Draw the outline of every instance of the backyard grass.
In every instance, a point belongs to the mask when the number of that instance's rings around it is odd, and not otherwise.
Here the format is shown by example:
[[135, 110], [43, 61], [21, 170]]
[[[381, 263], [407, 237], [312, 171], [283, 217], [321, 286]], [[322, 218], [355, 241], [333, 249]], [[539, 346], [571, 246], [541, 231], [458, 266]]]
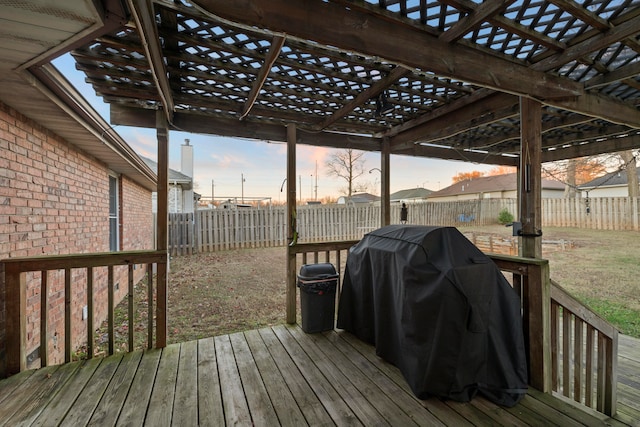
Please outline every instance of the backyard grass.
[[[631, 231], [587, 230], [583, 229], [550, 227], [543, 230], [543, 240], [556, 241], [566, 240], [571, 245], [565, 245], [565, 250], [543, 252], [543, 257], [549, 260], [551, 278], [557, 282], [565, 289], [619, 329], [624, 334], [640, 337], [640, 233]], [[507, 236], [511, 235], [511, 229], [500, 226], [464, 228], [462, 229]]]
[[[169, 280], [169, 342], [173, 343], [247, 330], [285, 322], [285, 269], [286, 251], [284, 247], [232, 250], [172, 258]], [[640, 233], [628, 231], [609, 231], [562, 228], [546, 228], [542, 239], [568, 242], [564, 250], [554, 250], [542, 255], [550, 261], [551, 277], [563, 287], [625, 333], [640, 338]], [[136, 347], [141, 348], [146, 345], [146, 322], [147, 298], [144, 283], [136, 286], [135, 300], [137, 307], [134, 328], [136, 332]], [[127, 320], [125, 306], [121, 303], [116, 313], [117, 350], [126, 351]], [[510, 236], [511, 229], [497, 225], [485, 227], [465, 227], [460, 230]], [[98, 335], [99, 339], [105, 336], [104, 326]]]

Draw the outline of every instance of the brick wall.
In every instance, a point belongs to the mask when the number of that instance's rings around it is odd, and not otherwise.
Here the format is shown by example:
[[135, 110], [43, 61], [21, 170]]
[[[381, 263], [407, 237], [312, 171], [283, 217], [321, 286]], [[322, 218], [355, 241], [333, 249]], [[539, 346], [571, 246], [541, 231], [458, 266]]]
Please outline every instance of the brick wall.
[[[81, 151], [58, 136], [0, 102], [0, 259], [27, 256], [103, 252], [109, 252], [108, 190], [109, 169], [105, 164]], [[122, 175], [119, 179], [120, 213], [120, 250], [152, 249], [153, 245], [151, 202], [151, 193]], [[50, 272], [48, 277], [49, 287], [49, 336], [47, 342], [52, 363], [63, 361], [64, 327], [64, 272]], [[38, 349], [40, 341], [40, 273], [28, 273], [27, 278], [27, 355]], [[86, 303], [86, 270], [72, 270], [73, 345], [80, 346], [86, 342], [86, 320], [82, 320], [82, 310]], [[107, 268], [94, 268], [95, 326], [106, 317]], [[116, 268], [115, 282], [120, 284], [116, 297], [117, 302], [127, 294], [126, 268]], [[3, 352], [5, 327], [4, 286], [0, 290], [0, 357]], [[143, 276], [143, 268], [135, 270], [137, 280]]]

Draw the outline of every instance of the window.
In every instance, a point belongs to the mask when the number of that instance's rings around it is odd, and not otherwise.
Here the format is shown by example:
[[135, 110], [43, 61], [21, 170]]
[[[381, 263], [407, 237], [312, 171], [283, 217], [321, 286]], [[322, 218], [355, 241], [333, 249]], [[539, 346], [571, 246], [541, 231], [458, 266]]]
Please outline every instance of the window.
[[109, 176], [109, 247], [110, 251], [119, 251], [119, 235], [118, 200], [118, 179], [114, 176]]

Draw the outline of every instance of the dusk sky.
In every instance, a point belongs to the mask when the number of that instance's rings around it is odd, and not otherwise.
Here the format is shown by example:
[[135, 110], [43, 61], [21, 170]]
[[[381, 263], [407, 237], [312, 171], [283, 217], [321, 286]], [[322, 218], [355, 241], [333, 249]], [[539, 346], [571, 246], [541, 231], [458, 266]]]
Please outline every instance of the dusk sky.
[[[180, 147], [188, 138], [194, 149], [194, 173], [195, 191], [207, 198], [211, 197], [213, 180], [215, 197], [240, 197], [242, 193], [242, 176], [244, 176], [244, 197], [249, 198], [271, 197], [274, 202], [286, 200], [286, 191], [280, 192], [286, 173], [286, 144], [171, 131], [169, 136], [170, 142], [170, 168], [180, 171]], [[452, 182], [452, 177], [461, 172], [480, 171], [487, 172], [494, 166], [481, 164], [391, 155], [391, 192], [410, 188], [421, 187], [436, 190], [449, 186]], [[318, 200], [328, 196], [336, 198], [346, 192], [346, 181], [327, 175], [325, 162], [336, 149], [298, 145], [297, 150], [297, 184], [302, 183], [297, 195], [304, 200], [315, 198], [316, 162], [318, 168], [317, 187]], [[109, 105], [96, 95], [92, 87], [84, 81], [85, 75], [75, 69], [75, 62], [69, 54], [54, 61], [55, 65], [105, 119], [109, 122]], [[157, 161], [157, 146], [155, 130], [135, 127], [115, 126], [116, 130], [138, 154]], [[374, 168], [380, 168], [380, 153], [368, 153], [364, 155], [366, 173], [355, 182], [369, 184], [370, 193], [380, 194], [380, 174], [377, 170], [367, 173]]]

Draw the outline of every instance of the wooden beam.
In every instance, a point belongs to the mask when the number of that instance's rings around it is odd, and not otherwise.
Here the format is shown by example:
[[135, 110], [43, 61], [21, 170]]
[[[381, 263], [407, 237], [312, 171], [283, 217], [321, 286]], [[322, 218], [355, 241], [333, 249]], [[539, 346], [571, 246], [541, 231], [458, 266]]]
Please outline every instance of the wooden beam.
[[128, 0], [129, 6], [138, 29], [138, 33], [145, 51], [145, 55], [152, 73], [167, 121], [171, 123], [173, 119], [173, 113], [175, 107], [164, 61], [162, 49], [155, 21], [153, 2], [150, 0]]
[[[511, 131], [502, 133], [493, 137], [475, 139], [472, 144], [462, 147], [468, 149], [477, 149], [481, 150], [498, 145], [510, 140], [517, 140], [519, 145], [521, 134], [520, 127]], [[595, 120], [591, 117], [582, 115], [574, 115], [567, 117], [560, 117], [553, 120], [547, 121], [542, 124], [543, 144], [543, 148], [548, 147], [547, 140], [544, 139], [544, 134], [555, 129], [574, 126], [580, 124], [589, 122]], [[507, 151], [502, 150], [497, 150], [498, 153], [502, 152], [504, 155]], [[570, 143], [572, 141], [567, 141], [565, 142], [558, 142], [558, 144]], [[617, 131], [612, 133], [619, 133], [619, 129]], [[602, 129], [597, 131], [601, 133]]]
[[351, 51], [382, 58], [408, 67], [431, 71], [442, 76], [454, 78], [497, 90], [537, 97], [541, 99], [580, 95], [583, 91], [581, 85], [568, 79], [531, 70], [523, 65], [458, 44], [449, 44], [426, 32], [410, 26], [401, 25], [380, 14], [369, 13], [321, 0], [301, 0], [294, 2], [283, 0], [241, 0], [230, 2], [219, 0], [195, 0], [197, 5], [215, 15], [229, 20], [259, 27]]
[[[287, 142], [286, 128], [280, 125], [265, 123], [254, 122], [247, 120], [240, 122], [234, 119], [228, 119], [217, 117], [176, 112], [174, 118], [175, 129], [188, 132], [268, 141]], [[350, 134], [324, 133], [297, 131], [298, 144], [339, 148], [351, 148], [366, 151], [380, 151], [380, 138], [375, 138]], [[155, 114], [154, 110], [135, 108], [115, 104], [111, 105], [111, 124], [152, 128], [155, 126], [154, 118]]]
[[543, 104], [593, 117], [602, 119], [610, 122], [628, 126], [634, 128], [640, 128], [640, 113], [638, 109], [630, 105], [596, 94], [585, 93], [579, 97], [567, 98], [568, 99], [545, 100]]
[[550, 150], [546, 150], [542, 152], [542, 162], [549, 162], [574, 158], [604, 154], [632, 149], [636, 149], [640, 148], [640, 136], [636, 133], [631, 135], [620, 137], [610, 138], [605, 141], [593, 141], [576, 144], [566, 147]]
[[605, 74], [599, 75], [585, 82], [585, 88], [588, 90], [606, 86], [613, 83], [637, 77], [640, 73], [640, 62], [636, 62], [616, 69]]
[[262, 66], [246, 100], [240, 116], [241, 121], [249, 113], [255, 102], [275, 62], [278, 58], [278, 56], [285, 42], [285, 37], [275, 36], [272, 41], [263, 65]]
[[291, 124], [286, 127], [287, 141], [287, 213], [287, 273], [286, 296], [286, 322], [290, 324], [295, 324], [297, 319], [296, 286], [296, 253], [291, 249], [297, 242], [297, 210], [296, 205], [297, 201], [296, 186], [296, 142], [297, 138], [295, 125]]
[[394, 149], [405, 147], [417, 141], [427, 142], [456, 134], [480, 125], [495, 122], [519, 114], [512, 109], [517, 106], [517, 98], [510, 95], [498, 93], [484, 98], [479, 102], [468, 104], [443, 116], [439, 116], [437, 120], [433, 120], [400, 133], [391, 139], [391, 145]]
[[434, 146], [416, 144], [409, 147], [400, 149], [392, 149], [391, 154], [406, 155], [417, 157], [437, 158], [442, 159], [487, 164], [491, 164], [507, 166], [518, 166], [518, 156], [508, 156], [496, 155], [475, 151], [460, 150], [449, 148]]

